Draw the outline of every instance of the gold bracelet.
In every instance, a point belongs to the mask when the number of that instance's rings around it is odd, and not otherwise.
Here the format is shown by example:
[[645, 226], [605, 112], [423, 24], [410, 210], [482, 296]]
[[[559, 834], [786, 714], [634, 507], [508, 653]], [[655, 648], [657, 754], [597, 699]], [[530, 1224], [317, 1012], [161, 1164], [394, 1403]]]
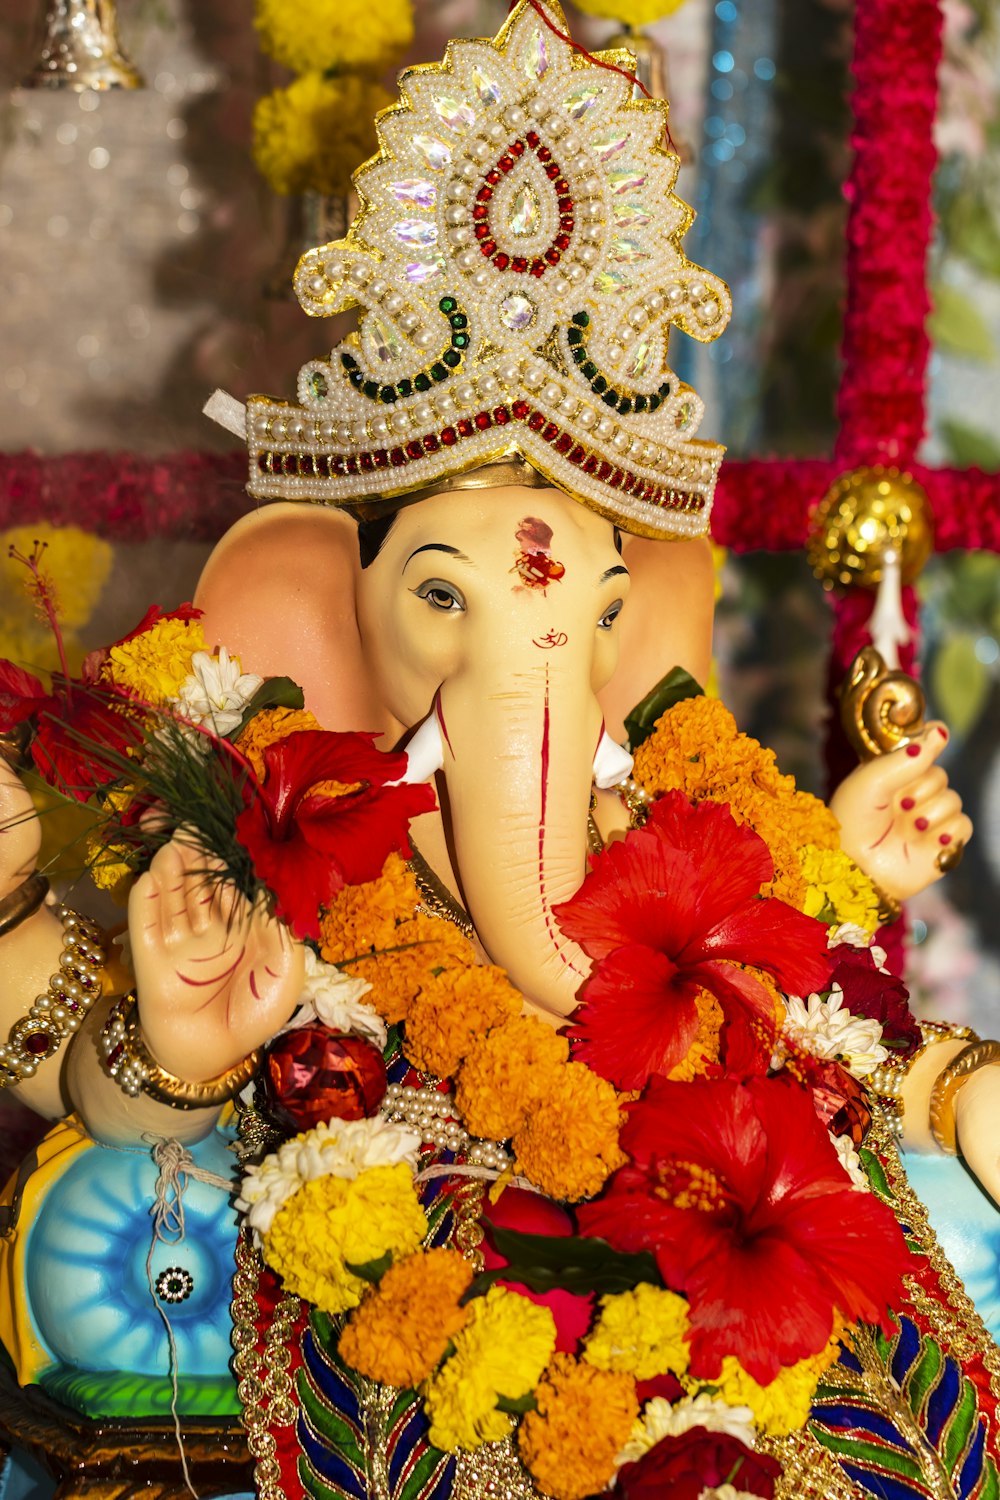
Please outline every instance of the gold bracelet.
[[35, 872], [24, 880], [21, 884], [0, 901], [0, 937], [10, 932], [39, 909], [48, 893], [50, 886], [47, 878]]
[[63, 947], [57, 972], [51, 976], [45, 993], [36, 997], [28, 1013], [10, 1028], [6, 1044], [0, 1046], [0, 1088], [16, 1085], [32, 1077], [40, 1064], [55, 1054], [67, 1036], [78, 1030], [86, 1014], [94, 1006], [102, 991], [102, 974], [105, 958], [100, 929], [97, 924], [64, 907], [59, 909], [63, 927]]
[[919, 1026], [921, 1033], [921, 1043], [911, 1055], [903, 1060], [886, 1062], [873, 1071], [865, 1081], [870, 1091], [876, 1095], [897, 1139], [901, 1138], [903, 1131], [904, 1104], [902, 1091], [909, 1073], [916, 1061], [932, 1046], [939, 1042], [951, 1039], [978, 1042], [979, 1038], [970, 1028], [951, 1023], [920, 1021]]
[[101, 1034], [100, 1049], [105, 1069], [129, 1097], [135, 1098], [144, 1092], [159, 1102], [184, 1110], [212, 1107], [229, 1101], [250, 1081], [260, 1064], [260, 1050], [255, 1050], [235, 1066], [214, 1077], [198, 1082], [190, 1082], [174, 1075], [156, 1063], [142, 1039], [136, 994], [133, 990], [120, 997], [112, 1008]]
[[932, 1089], [929, 1107], [930, 1128], [934, 1139], [944, 1153], [958, 1155], [957, 1131], [955, 1115], [955, 1097], [970, 1076], [984, 1067], [1000, 1063], [1000, 1042], [991, 1040], [981, 1041], [977, 1039], [956, 1055], [937, 1077]]
[[877, 918], [880, 926], [886, 926], [897, 920], [900, 916], [902, 911], [902, 902], [896, 898], [891, 896], [881, 888], [874, 881], [870, 881], [878, 899], [878, 907]]

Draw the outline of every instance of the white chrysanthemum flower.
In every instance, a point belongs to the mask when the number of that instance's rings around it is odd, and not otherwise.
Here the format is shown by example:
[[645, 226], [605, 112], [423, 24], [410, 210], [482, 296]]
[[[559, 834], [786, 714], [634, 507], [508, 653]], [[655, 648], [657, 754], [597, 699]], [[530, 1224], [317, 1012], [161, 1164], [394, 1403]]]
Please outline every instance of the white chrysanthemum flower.
[[206, 652], [196, 652], [192, 659], [192, 670], [183, 683], [173, 704], [182, 716], [193, 724], [207, 728], [220, 737], [227, 735], [240, 724], [246, 707], [263, 682], [259, 675], [242, 672], [239, 657], [231, 657], [225, 647], [221, 647], [217, 656], [211, 656]]
[[888, 1056], [887, 1050], [879, 1044], [883, 1029], [877, 1020], [855, 1016], [843, 1007], [843, 990], [835, 985], [827, 998], [812, 993], [805, 1002], [800, 997], [789, 997], [781, 1036], [817, 1058], [838, 1060], [856, 1078], [862, 1078], [873, 1072]]
[[850, 923], [843, 923], [828, 933], [828, 948], [833, 949], [842, 945], [849, 945], [854, 948], [861, 949], [869, 948], [871, 944], [871, 935], [867, 930], [856, 924]]
[[352, 1180], [370, 1168], [405, 1163], [416, 1169], [420, 1137], [414, 1130], [376, 1117], [348, 1122], [335, 1121], [319, 1125], [287, 1142], [257, 1165], [250, 1167], [242, 1181], [236, 1207], [245, 1213], [258, 1239], [268, 1232], [278, 1211], [305, 1183], [331, 1174]]
[[305, 948], [305, 978], [300, 1005], [284, 1029], [290, 1030], [313, 1024], [317, 1019], [333, 1031], [358, 1034], [370, 1040], [381, 1050], [385, 1048], [387, 1037], [386, 1027], [374, 1008], [363, 1003], [361, 997], [372, 989], [368, 981], [345, 974], [335, 966], [322, 961], [310, 947]]
[[733, 1436], [751, 1449], [755, 1444], [756, 1431], [752, 1411], [747, 1406], [732, 1406], [706, 1392], [671, 1403], [662, 1397], [654, 1397], [646, 1404], [640, 1417], [634, 1425], [628, 1440], [616, 1458], [616, 1466], [636, 1461], [666, 1436], [679, 1436], [695, 1426]]
[[853, 1189], [861, 1191], [870, 1191], [870, 1185], [862, 1165], [860, 1157], [849, 1136], [835, 1137], [831, 1134], [830, 1138], [842, 1165], [851, 1182]]

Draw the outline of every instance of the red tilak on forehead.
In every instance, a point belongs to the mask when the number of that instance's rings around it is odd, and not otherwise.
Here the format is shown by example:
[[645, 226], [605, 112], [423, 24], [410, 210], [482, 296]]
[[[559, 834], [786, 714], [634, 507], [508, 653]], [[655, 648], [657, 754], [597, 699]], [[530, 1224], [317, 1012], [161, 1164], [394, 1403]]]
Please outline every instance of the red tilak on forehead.
[[530, 588], [546, 588], [549, 584], [560, 580], [565, 574], [565, 566], [551, 556], [552, 528], [543, 520], [533, 517], [527, 517], [520, 522], [514, 536], [520, 548], [516, 556], [514, 570], [518, 574], [521, 584]]

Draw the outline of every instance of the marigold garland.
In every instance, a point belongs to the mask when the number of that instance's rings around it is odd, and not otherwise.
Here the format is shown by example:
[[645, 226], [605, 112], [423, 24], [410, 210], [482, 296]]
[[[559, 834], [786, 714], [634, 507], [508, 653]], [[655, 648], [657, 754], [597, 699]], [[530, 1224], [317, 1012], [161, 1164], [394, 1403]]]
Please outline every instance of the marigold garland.
[[598, 1318], [585, 1342], [583, 1358], [598, 1368], [630, 1374], [638, 1380], [648, 1380], [665, 1373], [682, 1374], [688, 1367], [691, 1352], [685, 1338], [688, 1327], [688, 1307], [685, 1299], [673, 1292], [643, 1282], [630, 1291], [601, 1298]]
[[504, 970], [492, 965], [473, 964], [465, 968], [449, 968], [427, 978], [409, 1008], [406, 1021], [407, 1055], [416, 1067], [439, 1076], [452, 1076], [479, 1034], [520, 1014], [523, 997], [511, 984]]
[[640, 1411], [633, 1380], [629, 1375], [601, 1370], [564, 1354], [557, 1354], [534, 1392], [538, 1410], [527, 1412], [520, 1425], [518, 1439], [519, 1454], [541, 1489], [558, 1500], [582, 1500], [604, 1489], [613, 1475], [616, 1456], [626, 1442]]
[[456, 1107], [471, 1133], [488, 1139], [507, 1140], [520, 1130], [534, 1104], [552, 1090], [554, 1076], [569, 1060], [569, 1042], [549, 1025], [534, 1016], [517, 1016], [482, 1037], [475, 1038], [458, 1071], [455, 1086]]
[[546, 1095], [536, 1101], [522, 1129], [514, 1134], [513, 1145], [519, 1169], [546, 1195], [572, 1203], [595, 1195], [612, 1172], [627, 1160], [617, 1143], [622, 1120], [618, 1097], [612, 1085], [584, 1064], [570, 1061], [553, 1079]]
[[339, 1353], [348, 1363], [368, 1378], [401, 1388], [415, 1387], [430, 1376], [445, 1354], [448, 1344], [469, 1321], [469, 1308], [459, 1305], [473, 1278], [473, 1267], [458, 1251], [441, 1246], [394, 1263], [351, 1316], [339, 1339]]
[[282, 1278], [289, 1290], [307, 1299], [331, 1316], [358, 1305], [368, 1283], [348, 1269], [349, 1265], [361, 1266], [380, 1260], [387, 1252], [396, 1255], [410, 1254], [419, 1247], [428, 1225], [416, 1193], [411, 1169], [404, 1163], [369, 1168], [353, 1179], [332, 1175], [315, 1178], [301, 1186], [276, 1214], [264, 1241], [264, 1259]]

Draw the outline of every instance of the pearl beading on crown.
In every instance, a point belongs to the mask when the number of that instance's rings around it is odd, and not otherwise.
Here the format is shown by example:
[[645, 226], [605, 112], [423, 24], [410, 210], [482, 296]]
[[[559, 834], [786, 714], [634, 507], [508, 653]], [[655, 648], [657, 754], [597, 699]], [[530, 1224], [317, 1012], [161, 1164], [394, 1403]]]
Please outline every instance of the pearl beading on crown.
[[[354, 175], [361, 207], [345, 239], [306, 253], [295, 272], [295, 289], [306, 312], [322, 317], [357, 309], [359, 325], [326, 359], [312, 361], [299, 372], [298, 406], [254, 396], [246, 408], [251, 495], [347, 504], [402, 494], [518, 453], [555, 484], [630, 531], [656, 538], [705, 534], [722, 447], [694, 438], [704, 410], [699, 399], [668, 367], [666, 345], [671, 324], [705, 343], [724, 330], [732, 309], [725, 283], [686, 260], [679, 246], [694, 214], [674, 192], [679, 160], [665, 145], [667, 104], [638, 97], [631, 79], [574, 53], [544, 22], [529, 0], [522, 0], [494, 40], [452, 42], [443, 62], [403, 73], [400, 101], [377, 119], [380, 152]], [[635, 67], [628, 53], [598, 54], [617, 66]]]

